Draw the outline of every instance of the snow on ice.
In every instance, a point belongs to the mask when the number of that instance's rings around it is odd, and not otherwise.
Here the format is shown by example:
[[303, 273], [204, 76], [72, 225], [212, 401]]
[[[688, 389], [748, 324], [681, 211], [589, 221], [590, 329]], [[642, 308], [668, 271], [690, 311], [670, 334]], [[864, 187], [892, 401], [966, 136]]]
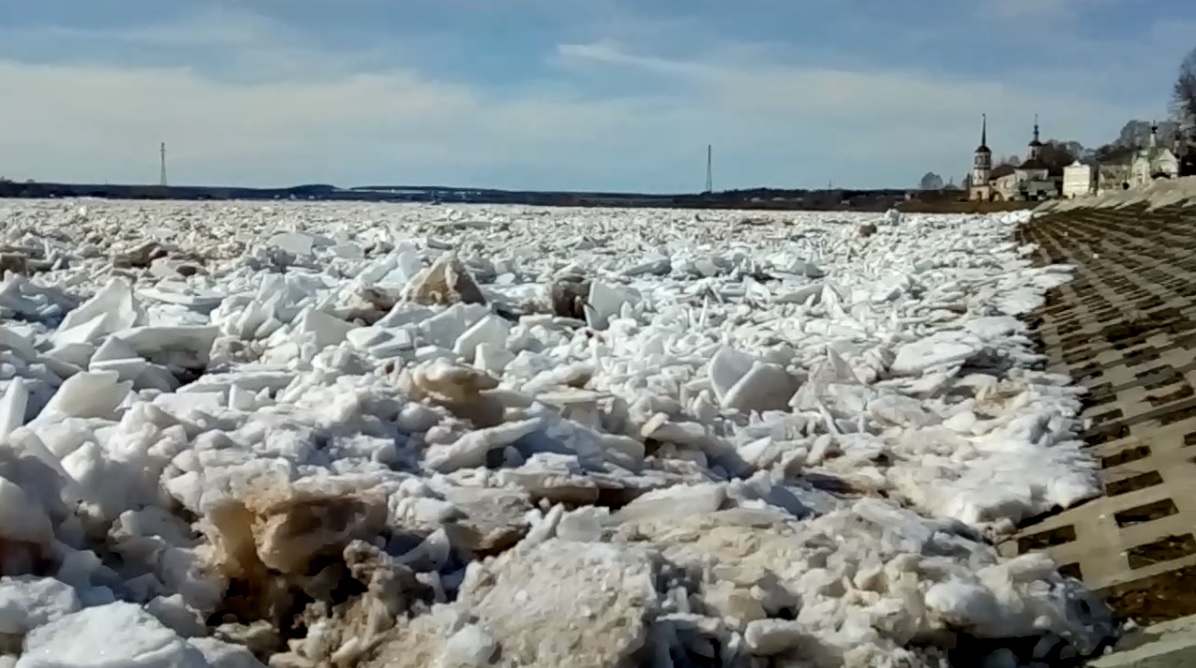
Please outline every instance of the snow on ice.
[[1094, 651], [1113, 630], [1104, 606], [1041, 554], [1002, 559], [991, 544], [1020, 520], [1097, 494], [1096, 464], [1079, 448], [1079, 388], [1043, 371], [1018, 316], [1041, 303], [1044, 291], [1069, 279], [1069, 267], [1036, 268], [1009, 238], [1024, 214], [949, 216], [772, 214], [746, 225], [737, 213], [329, 204], [10, 202], [0, 207], [7, 272], [0, 287], [0, 650], [5, 666], [34, 667], [475, 666], [1008, 666], [1059, 661]]

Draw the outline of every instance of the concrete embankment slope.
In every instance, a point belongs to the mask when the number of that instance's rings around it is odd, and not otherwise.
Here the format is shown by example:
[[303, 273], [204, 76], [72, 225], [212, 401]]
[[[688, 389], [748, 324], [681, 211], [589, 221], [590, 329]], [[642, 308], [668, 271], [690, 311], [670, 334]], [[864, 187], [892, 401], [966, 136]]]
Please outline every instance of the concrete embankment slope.
[[[1046, 549], [1066, 571], [1107, 595], [1109, 604], [1119, 615], [1145, 625], [1196, 615], [1196, 179], [1181, 179], [1140, 190], [1045, 205], [1019, 231], [1020, 242], [1037, 244], [1037, 262], [1073, 264], [1077, 269], [1076, 280], [1053, 291], [1044, 307], [1030, 316], [1032, 327], [1052, 370], [1068, 374], [1090, 390], [1084, 413], [1091, 423], [1084, 438], [1101, 463], [1105, 495], [1079, 507], [1029, 523], [1002, 549], [1009, 554]], [[1107, 665], [1196, 665], [1196, 623], [1172, 625], [1193, 638], [1170, 639], [1166, 650], [1145, 664], [1126, 653], [1124, 662]], [[1152, 648], [1137, 647], [1137, 655], [1152, 655]], [[1191, 645], [1192, 656], [1174, 654]]]

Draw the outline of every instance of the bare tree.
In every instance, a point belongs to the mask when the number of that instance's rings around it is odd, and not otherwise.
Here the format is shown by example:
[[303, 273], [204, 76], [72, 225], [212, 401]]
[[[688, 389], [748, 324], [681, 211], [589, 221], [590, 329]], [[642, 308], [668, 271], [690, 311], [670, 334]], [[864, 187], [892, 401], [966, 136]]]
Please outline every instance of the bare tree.
[[1071, 164], [1075, 161], [1076, 157], [1066, 144], [1052, 140], [1045, 143], [1040, 150], [1040, 159], [1046, 166], [1051, 175], [1061, 175], [1063, 168]]
[[1186, 55], [1180, 66], [1179, 71], [1173, 90], [1173, 101], [1174, 110], [1182, 125], [1189, 128], [1196, 123], [1196, 47]]

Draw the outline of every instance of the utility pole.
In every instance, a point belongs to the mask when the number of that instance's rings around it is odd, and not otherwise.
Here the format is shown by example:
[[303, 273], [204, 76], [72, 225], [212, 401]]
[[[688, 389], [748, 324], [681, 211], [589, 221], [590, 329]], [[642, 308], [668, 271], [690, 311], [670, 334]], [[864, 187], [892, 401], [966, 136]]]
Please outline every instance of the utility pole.
[[160, 145], [160, 186], [164, 187], [168, 187], [166, 155], [166, 145], [164, 141]]
[[712, 158], [712, 145], [708, 144], [707, 149], [706, 174], [705, 189], [704, 193], [713, 193]]

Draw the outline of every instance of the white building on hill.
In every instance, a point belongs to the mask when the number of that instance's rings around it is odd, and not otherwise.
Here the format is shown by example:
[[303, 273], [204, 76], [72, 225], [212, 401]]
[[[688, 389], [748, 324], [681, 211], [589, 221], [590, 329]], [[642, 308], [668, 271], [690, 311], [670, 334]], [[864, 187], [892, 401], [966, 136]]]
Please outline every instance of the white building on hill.
[[1098, 166], [1097, 190], [1102, 191], [1124, 189], [1146, 185], [1157, 179], [1178, 177], [1180, 173], [1180, 161], [1179, 154], [1183, 149], [1182, 137], [1177, 137], [1172, 148], [1160, 144], [1157, 135], [1157, 125], [1151, 127], [1151, 133], [1146, 146], [1135, 148], [1121, 148], [1103, 157]]
[[1063, 168], [1062, 197], [1070, 199], [1085, 196], [1093, 193], [1095, 189], [1094, 172], [1091, 166], [1082, 163], [1078, 160]]
[[1179, 160], [1175, 152], [1169, 148], [1159, 144], [1157, 134], [1158, 126], [1153, 124], [1147, 146], [1139, 150], [1134, 156], [1131, 165], [1131, 181], [1133, 185], [1144, 185], [1158, 178], [1176, 178], [1179, 173]]

